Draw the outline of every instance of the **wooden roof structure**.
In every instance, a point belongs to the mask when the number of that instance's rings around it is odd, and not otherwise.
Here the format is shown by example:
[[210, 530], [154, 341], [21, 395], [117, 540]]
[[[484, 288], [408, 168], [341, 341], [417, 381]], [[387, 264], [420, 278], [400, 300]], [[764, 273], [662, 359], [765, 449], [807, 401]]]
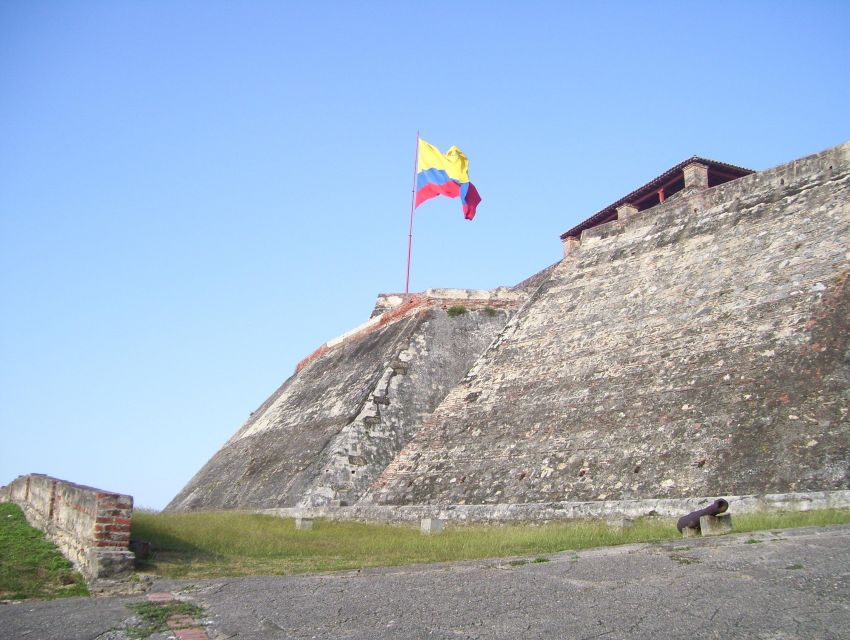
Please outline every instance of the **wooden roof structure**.
[[753, 170], [709, 159], [694, 156], [669, 169], [652, 180], [596, 213], [560, 236], [562, 241], [570, 237], [579, 238], [583, 231], [617, 219], [617, 208], [626, 204], [632, 205], [640, 211], [653, 207], [685, 188], [684, 168], [692, 164], [700, 164], [708, 167], [708, 188], [754, 173]]

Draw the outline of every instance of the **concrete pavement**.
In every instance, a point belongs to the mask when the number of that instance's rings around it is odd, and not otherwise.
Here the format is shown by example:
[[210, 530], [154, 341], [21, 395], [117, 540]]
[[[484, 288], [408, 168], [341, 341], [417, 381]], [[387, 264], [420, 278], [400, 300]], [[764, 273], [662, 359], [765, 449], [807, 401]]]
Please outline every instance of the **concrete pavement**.
[[[195, 602], [206, 609], [205, 630], [210, 639], [345, 638], [349, 639], [432, 638], [572, 638], [586, 640], [593, 638], [745, 638], [769, 640], [850, 638], [850, 524], [608, 548], [548, 555], [548, 562], [533, 562], [534, 558], [478, 561], [305, 576], [228, 578], [187, 582], [160, 580], [152, 587]], [[123, 634], [114, 631], [131, 616], [124, 603], [144, 598], [102, 598], [0, 605], [0, 637], [48, 640], [119, 639]]]

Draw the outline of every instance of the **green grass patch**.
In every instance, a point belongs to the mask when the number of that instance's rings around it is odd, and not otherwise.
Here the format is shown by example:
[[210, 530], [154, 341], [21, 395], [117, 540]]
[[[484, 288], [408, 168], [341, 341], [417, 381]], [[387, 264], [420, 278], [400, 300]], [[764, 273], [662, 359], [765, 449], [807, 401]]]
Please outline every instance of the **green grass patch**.
[[819, 510], [792, 512], [764, 512], [736, 515], [732, 515], [734, 532], [765, 531], [775, 529], [782, 529], [811, 526], [825, 526], [850, 523], [850, 509], [824, 509]]
[[466, 313], [467, 310], [465, 306], [461, 305], [455, 305], [447, 308], [447, 314], [451, 317], [455, 317]]
[[44, 534], [28, 524], [20, 507], [13, 503], [0, 503], [0, 599], [17, 600], [32, 598], [51, 598], [89, 595], [83, 576], [74, 570], [71, 562], [64, 558], [55, 546], [45, 538]]
[[[127, 605], [140, 619], [141, 623], [137, 626], [129, 627], [126, 631], [127, 636], [132, 640], [138, 640], [150, 637], [154, 633], [170, 631], [167, 620], [172, 616], [179, 615], [189, 615], [194, 619], [203, 616], [203, 609], [191, 603], [178, 601], [164, 603], [145, 602]], [[183, 625], [177, 625], [174, 630], [195, 626], [194, 622]]]
[[536, 526], [528, 525], [493, 526], [478, 525], [450, 526], [439, 535], [423, 536], [415, 525], [404, 526], [316, 520], [311, 531], [297, 531], [292, 520], [241, 512], [224, 511], [193, 513], [135, 513], [132, 538], [151, 541], [154, 551], [149, 559], [138, 563], [139, 570], [177, 578], [268, 574], [273, 575], [489, 558], [524, 556], [631, 542], [662, 540], [670, 537], [671, 524], [651, 519], [638, 522], [626, 531], [608, 527], [605, 523], [575, 522]]
[[[160, 513], [138, 512], [134, 515], [132, 538], [151, 541], [154, 550], [151, 558], [137, 563], [138, 570], [172, 578], [194, 578], [249, 575], [286, 575], [299, 573], [359, 569], [369, 567], [509, 557], [527, 557], [529, 562], [542, 562], [541, 554], [631, 543], [682, 539], [675, 527], [675, 519], [643, 518], [626, 528], [610, 526], [603, 522], [575, 521], [543, 525], [479, 525], [449, 526], [440, 535], [422, 536], [417, 526], [408, 526], [315, 520], [311, 531], [296, 531], [293, 520], [235, 511], [189, 513]], [[786, 514], [791, 527], [850, 522], [850, 509], [841, 511]], [[757, 531], [762, 523], [765, 529], [784, 528], [784, 516], [753, 514], [732, 517], [735, 531]]]

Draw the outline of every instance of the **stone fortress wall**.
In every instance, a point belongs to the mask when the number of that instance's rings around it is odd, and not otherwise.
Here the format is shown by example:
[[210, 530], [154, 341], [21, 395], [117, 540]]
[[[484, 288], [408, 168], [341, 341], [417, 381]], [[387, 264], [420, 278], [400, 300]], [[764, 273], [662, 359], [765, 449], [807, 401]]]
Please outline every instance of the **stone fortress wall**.
[[[253, 415], [167, 507], [173, 510], [220, 508], [301, 509], [332, 517], [390, 520], [451, 514], [454, 519], [490, 521], [659, 512], [717, 495], [735, 497], [739, 505], [847, 506], [850, 472], [850, 143], [717, 186], [689, 187], [644, 212], [623, 207], [621, 219], [584, 230], [580, 239], [565, 238], [565, 259], [514, 287], [490, 292], [435, 290], [412, 296], [383, 294], [369, 322], [319, 348]], [[459, 301], [470, 311], [450, 318], [445, 309]]]
[[[528, 294], [507, 289], [488, 291], [437, 289], [414, 295], [386, 294], [379, 297], [372, 319], [351, 332], [326, 343], [297, 365], [296, 371], [248, 420], [166, 507], [167, 511], [224, 508], [339, 505], [354, 504], [418, 429], [423, 419], [461, 378]], [[461, 305], [466, 312], [449, 316], [448, 308]]]
[[709, 189], [697, 190], [629, 217], [587, 230], [531, 298], [374, 484], [364, 503], [380, 505], [530, 503], [619, 500], [847, 489], [850, 477], [850, 143]]
[[40, 474], [22, 475], [0, 490], [0, 502], [14, 502], [21, 507], [30, 525], [45, 532], [48, 537], [89, 581], [124, 578], [133, 570], [134, 555], [129, 549], [133, 497], [75, 484]]

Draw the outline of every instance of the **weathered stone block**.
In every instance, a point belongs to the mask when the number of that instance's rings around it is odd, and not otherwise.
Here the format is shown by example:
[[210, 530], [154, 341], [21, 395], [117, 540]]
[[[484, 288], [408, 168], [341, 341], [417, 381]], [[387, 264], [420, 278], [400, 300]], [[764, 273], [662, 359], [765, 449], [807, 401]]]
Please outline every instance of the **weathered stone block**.
[[700, 537], [700, 528], [696, 527], [684, 527], [682, 530], [682, 537], [687, 538]]
[[732, 523], [731, 514], [726, 513], [718, 516], [704, 516], [700, 517], [700, 529], [702, 536], [713, 536], [726, 534], [732, 532]]
[[700, 163], [692, 163], [683, 168], [685, 189], [704, 189], [708, 188], [708, 167]]
[[634, 525], [634, 520], [630, 518], [624, 517], [622, 518], [611, 518], [606, 521], [607, 525], [613, 529], [620, 530], [624, 530], [632, 528]]
[[89, 550], [87, 560], [88, 572], [94, 579], [121, 579], [129, 577], [134, 568], [134, 554], [127, 549], [109, 549], [98, 548]]
[[391, 363], [391, 367], [396, 374], [401, 375], [406, 375], [409, 367], [408, 363], [398, 360]]
[[577, 250], [581, 243], [579, 238], [572, 237], [568, 237], [563, 240], [563, 252], [564, 258], [568, 257]]
[[420, 527], [421, 533], [425, 535], [435, 535], [441, 533], [444, 525], [442, 520], [435, 518], [424, 518], [421, 520]]
[[617, 207], [617, 220], [625, 220], [637, 214], [639, 209], [634, 205], [627, 203]]
[[298, 530], [311, 530], [313, 527], [313, 518], [303, 517], [295, 517], [295, 528]]

